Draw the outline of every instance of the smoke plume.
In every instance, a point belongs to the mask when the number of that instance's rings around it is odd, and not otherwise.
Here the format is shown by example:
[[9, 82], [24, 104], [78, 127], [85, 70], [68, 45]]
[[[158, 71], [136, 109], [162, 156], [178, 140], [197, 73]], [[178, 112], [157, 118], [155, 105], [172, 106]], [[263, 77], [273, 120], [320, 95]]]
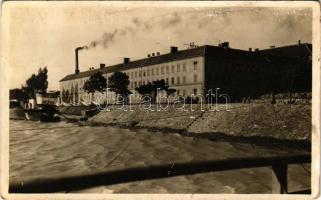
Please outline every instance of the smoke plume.
[[130, 24], [122, 28], [113, 30], [114, 31], [109, 32], [105, 32], [100, 39], [90, 42], [88, 46], [89, 49], [94, 48], [98, 46], [100, 46], [104, 48], [108, 48], [111, 44], [115, 42], [116, 38], [119, 39], [126, 36], [132, 36], [136, 34], [137, 32], [142, 31], [148, 31], [160, 25], [162, 29], [167, 28], [169, 28], [178, 24], [181, 23], [182, 19], [181, 18], [177, 12], [173, 12], [172, 14], [167, 17], [158, 19], [152, 18], [148, 20], [142, 20], [141, 18], [137, 17], [133, 17]]

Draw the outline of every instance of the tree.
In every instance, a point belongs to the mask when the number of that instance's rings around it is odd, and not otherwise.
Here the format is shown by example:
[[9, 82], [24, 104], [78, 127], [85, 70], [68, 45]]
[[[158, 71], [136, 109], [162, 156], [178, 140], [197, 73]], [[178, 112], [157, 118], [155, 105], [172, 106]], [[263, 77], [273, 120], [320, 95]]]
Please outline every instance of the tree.
[[142, 85], [134, 89], [140, 94], [143, 95], [150, 95], [154, 90], [154, 85], [152, 83], [148, 82], [146, 85]]
[[92, 93], [92, 95], [96, 92], [94, 91], [102, 92], [106, 90], [107, 85], [107, 81], [106, 79], [100, 71], [98, 71], [90, 76], [88, 80], [84, 83], [83, 89], [88, 93]]
[[109, 77], [108, 82], [108, 89], [109, 87], [111, 91], [116, 93], [117, 96], [121, 95], [123, 98], [124, 96], [126, 103], [128, 99], [128, 95], [132, 93], [132, 92], [129, 91], [128, 87], [130, 82], [127, 74], [120, 72], [115, 72]]
[[172, 88], [167, 88], [167, 91], [166, 89], [167, 96], [169, 96], [175, 93], [176, 91], [176, 89]]
[[145, 85], [142, 85], [134, 89], [140, 94], [143, 95], [150, 95], [152, 100], [152, 103], [154, 103], [156, 102], [157, 94], [158, 91], [166, 91], [167, 95], [168, 96], [176, 92], [176, 89], [170, 88], [169, 87], [165, 81], [166, 80], [163, 79], [154, 81], [151, 84], [150, 82]]
[[31, 77], [26, 80], [26, 85], [24, 86], [22, 86], [22, 90], [30, 97], [28, 98], [34, 98], [36, 97], [36, 93], [44, 93], [47, 91], [48, 85], [48, 72], [47, 67], [43, 67], [45, 68], [39, 68], [38, 73], [37, 75], [33, 74], [32, 75]]

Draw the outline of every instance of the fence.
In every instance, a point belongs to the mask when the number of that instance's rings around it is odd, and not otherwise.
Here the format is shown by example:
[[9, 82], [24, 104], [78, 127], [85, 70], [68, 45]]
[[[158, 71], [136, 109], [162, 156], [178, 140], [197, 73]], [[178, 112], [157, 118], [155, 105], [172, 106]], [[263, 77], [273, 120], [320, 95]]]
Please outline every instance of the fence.
[[169, 164], [165, 164], [131, 168], [117, 170], [94, 174], [70, 177], [62, 177], [50, 179], [39, 179], [35, 181], [26, 182], [22, 185], [17, 183], [15, 184], [10, 184], [9, 193], [42, 193], [78, 190], [97, 186], [117, 184], [150, 179], [164, 178], [176, 176], [187, 175], [210, 172], [251, 168], [271, 166], [272, 170], [272, 193], [288, 193], [287, 185], [287, 166], [290, 164], [294, 164], [311, 163], [311, 154], [304, 154], [302, 155], [278, 156], [271, 157], [251, 158], [239, 158], [222, 160], [210, 161], [181, 163]]

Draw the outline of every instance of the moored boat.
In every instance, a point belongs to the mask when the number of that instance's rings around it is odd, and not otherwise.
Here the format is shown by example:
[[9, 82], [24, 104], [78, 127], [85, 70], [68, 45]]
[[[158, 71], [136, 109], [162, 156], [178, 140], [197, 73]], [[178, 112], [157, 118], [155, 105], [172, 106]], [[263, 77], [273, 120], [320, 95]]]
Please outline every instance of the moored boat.
[[18, 104], [12, 103], [10, 101], [10, 111], [9, 115], [10, 119], [21, 120], [25, 120], [38, 121], [45, 122], [60, 121], [60, 114], [58, 109], [53, 105], [39, 105], [38, 104], [36, 108], [24, 108]]
[[36, 106], [38, 107], [34, 109], [24, 109], [25, 115], [27, 120], [38, 121], [45, 122], [60, 121], [60, 115], [59, 110], [55, 107], [57, 106], [51, 105], [41, 104]]

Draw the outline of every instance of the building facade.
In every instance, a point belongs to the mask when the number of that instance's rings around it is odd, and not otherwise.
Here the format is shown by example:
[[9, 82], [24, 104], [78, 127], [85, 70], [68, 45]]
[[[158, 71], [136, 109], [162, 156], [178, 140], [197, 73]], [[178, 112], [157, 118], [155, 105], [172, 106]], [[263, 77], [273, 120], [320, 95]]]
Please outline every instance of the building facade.
[[[111, 76], [113, 72], [119, 71], [127, 74], [130, 82], [129, 88], [133, 95], [137, 95], [135, 88], [153, 81], [164, 79], [167, 84], [172, 88], [176, 89], [176, 94], [185, 97], [192, 95], [201, 95], [205, 97], [209, 90], [215, 91], [218, 87], [221, 93], [229, 95], [230, 101], [235, 102], [241, 101], [245, 98], [256, 98], [261, 95], [273, 92], [274, 93], [294, 91], [308, 92], [311, 91], [311, 70], [312, 66], [306, 55], [311, 54], [311, 49], [300, 57], [287, 55], [287, 56], [272, 54], [273, 50], [243, 50], [233, 49], [229, 47], [228, 42], [218, 46], [211, 46], [207, 45], [179, 51], [176, 47], [171, 47], [170, 52], [162, 55], [158, 53], [143, 59], [132, 61], [128, 58], [124, 58], [123, 63], [110, 66], [106, 66], [102, 63], [99, 68], [81, 72], [77, 66], [74, 74], [66, 75], [60, 82], [60, 89], [62, 100], [68, 103], [78, 103], [90, 99], [90, 101], [97, 99], [99, 95], [105, 95], [96, 93], [94, 95], [88, 94], [83, 90], [83, 86], [86, 80], [94, 73], [101, 71], [107, 80]], [[301, 87], [296, 86], [298, 78], [303, 80]], [[299, 45], [307, 45], [305, 44], [297, 44], [293, 48], [303, 48]], [[115, 97], [110, 92], [111, 96], [106, 97], [110, 99]]]

